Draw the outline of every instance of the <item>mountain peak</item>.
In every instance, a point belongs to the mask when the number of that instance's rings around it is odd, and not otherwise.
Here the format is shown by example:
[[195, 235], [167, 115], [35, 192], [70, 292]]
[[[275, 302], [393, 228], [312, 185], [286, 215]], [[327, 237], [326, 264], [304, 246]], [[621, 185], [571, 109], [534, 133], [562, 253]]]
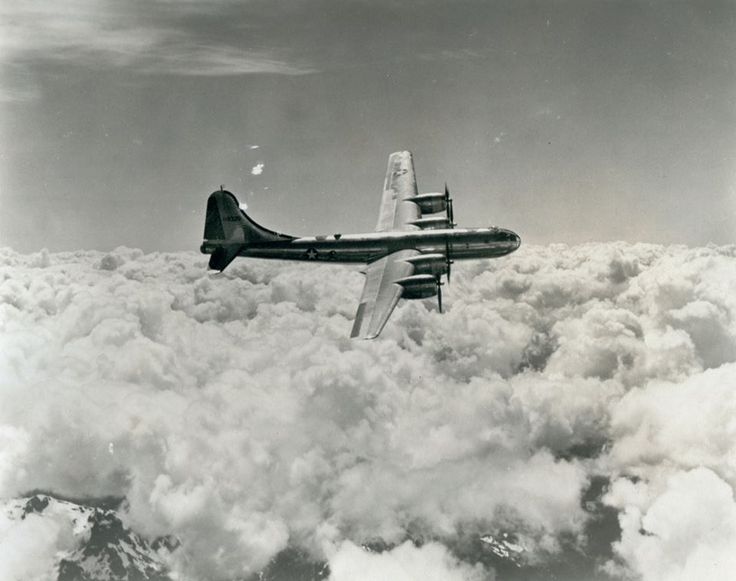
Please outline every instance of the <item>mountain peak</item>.
[[58, 498], [46, 493], [35, 493], [28, 497], [6, 501], [3, 508], [10, 520], [24, 520], [30, 515], [36, 515], [42, 518], [54, 518], [60, 522], [66, 522], [70, 528], [75, 542], [74, 549], [60, 553], [55, 568], [58, 581], [172, 581], [164, 562], [166, 555], [179, 545], [175, 539], [167, 537], [148, 540], [126, 526], [114, 510], [101, 506], [92, 506]]

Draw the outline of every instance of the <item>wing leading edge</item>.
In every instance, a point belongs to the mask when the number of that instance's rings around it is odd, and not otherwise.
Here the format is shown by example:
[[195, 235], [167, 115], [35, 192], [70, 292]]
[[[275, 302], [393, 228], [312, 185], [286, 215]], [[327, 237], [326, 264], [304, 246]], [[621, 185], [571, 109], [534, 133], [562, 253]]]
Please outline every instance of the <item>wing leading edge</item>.
[[389, 158], [378, 221], [376, 228], [376, 232], [416, 230], [418, 228], [411, 223], [421, 217], [419, 206], [410, 199], [417, 196], [417, 187], [411, 152], [401, 151], [390, 154]]
[[403, 288], [397, 281], [412, 274], [415, 267], [405, 259], [421, 254], [415, 250], [400, 250], [384, 257], [370, 264], [365, 271], [366, 279], [350, 338], [371, 339], [377, 337], [385, 325], [403, 292]]

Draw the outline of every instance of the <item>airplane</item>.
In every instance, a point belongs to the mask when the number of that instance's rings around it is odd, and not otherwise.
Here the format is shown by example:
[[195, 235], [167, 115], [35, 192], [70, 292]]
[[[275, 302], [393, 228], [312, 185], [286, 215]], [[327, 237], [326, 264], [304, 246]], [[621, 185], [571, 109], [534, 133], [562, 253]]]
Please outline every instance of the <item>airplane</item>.
[[520, 247], [520, 237], [512, 231], [498, 227], [457, 229], [453, 221], [453, 203], [446, 184], [444, 193], [418, 194], [412, 155], [408, 150], [390, 154], [384, 185], [378, 222], [374, 232], [358, 234], [339, 234], [305, 237], [297, 237], [273, 231], [259, 225], [242, 209], [234, 195], [222, 187], [208, 198], [203, 242], [200, 251], [210, 255], [209, 269], [222, 271], [238, 256], [260, 258], [337, 263], [360, 263], [368, 265], [362, 270], [366, 277], [350, 338], [374, 339], [380, 334], [400, 298], [419, 299], [437, 296], [439, 312], [442, 312], [441, 276], [445, 275], [450, 282], [451, 266], [458, 259], [493, 258], [508, 255]]

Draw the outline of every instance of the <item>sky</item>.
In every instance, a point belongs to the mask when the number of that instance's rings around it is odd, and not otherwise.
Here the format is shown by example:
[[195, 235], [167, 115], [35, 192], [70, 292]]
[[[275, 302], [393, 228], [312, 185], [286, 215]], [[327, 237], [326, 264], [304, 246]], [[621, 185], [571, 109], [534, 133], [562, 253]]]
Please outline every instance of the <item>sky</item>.
[[375, 226], [387, 156], [395, 150], [413, 150], [420, 191], [440, 191], [447, 180], [454, 196], [457, 222], [469, 226], [503, 225], [517, 231], [525, 242], [544, 244], [621, 240], [696, 245], [732, 243], [736, 224], [736, 79], [732, 55], [736, 53], [736, 6], [733, 2], [595, 1], [328, 1], [152, 1], [66, 0], [52, 3], [35, 0], [3, 4], [0, 40], [0, 244], [25, 252], [136, 247], [148, 252], [196, 249], [201, 241], [206, 196], [222, 184], [237, 194], [258, 222], [291, 235], [371, 231]]

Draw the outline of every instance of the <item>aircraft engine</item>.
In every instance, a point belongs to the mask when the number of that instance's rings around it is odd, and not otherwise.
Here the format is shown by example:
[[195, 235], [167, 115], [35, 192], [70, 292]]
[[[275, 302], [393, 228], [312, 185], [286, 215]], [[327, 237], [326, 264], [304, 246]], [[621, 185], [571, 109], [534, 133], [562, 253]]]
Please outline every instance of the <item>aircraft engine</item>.
[[441, 216], [443, 217], [437, 217], [421, 218], [413, 221], [410, 223], [417, 226], [423, 230], [446, 229], [451, 228], [451, 224], [447, 217]]
[[447, 273], [448, 267], [446, 256], [444, 254], [434, 253], [429, 254], [424, 254], [406, 259], [406, 262], [411, 262], [414, 266], [414, 274], [427, 274], [436, 277]]
[[437, 295], [438, 290], [438, 285], [436, 277], [428, 274], [417, 274], [395, 281], [405, 288], [401, 298], [410, 299], [421, 299]]
[[442, 193], [424, 193], [411, 198], [409, 199], [418, 205], [422, 214], [436, 213], [445, 211], [447, 206], [447, 197]]

